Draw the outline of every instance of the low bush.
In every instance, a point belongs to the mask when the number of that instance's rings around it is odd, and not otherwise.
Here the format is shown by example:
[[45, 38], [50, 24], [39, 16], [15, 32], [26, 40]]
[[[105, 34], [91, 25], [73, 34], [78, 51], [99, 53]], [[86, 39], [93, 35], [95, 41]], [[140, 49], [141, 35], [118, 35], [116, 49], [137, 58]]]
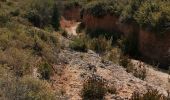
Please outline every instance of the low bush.
[[7, 24], [10, 20], [10, 16], [8, 14], [2, 13], [0, 15], [0, 27], [2, 27]]
[[148, 89], [146, 93], [142, 94], [138, 93], [139, 92], [134, 92], [132, 95], [131, 100], [170, 100], [162, 94], [160, 94], [158, 90], [154, 89]]
[[119, 15], [120, 15], [120, 9], [118, 9], [118, 7], [116, 5], [117, 1], [113, 1], [115, 2], [108, 0], [102, 0], [98, 1], [94, 0], [95, 1], [90, 2], [84, 7], [84, 11], [85, 11], [90, 14], [96, 17], [100, 18], [106, 15], [107, 14], [114, 15], [112, 14]]
[[20, 10], [19, 9], [15, 9], [15, 10], [10, 12], [11, 15], [14, 16], [18, 16], [20, 14]]
[[5, 28], [1, 28], [0, 33], [0, 56], [1, 54], [0, 63], [2, 64], [6, 64], [10, 66], [14, 69], [17, 70], [18, 75], [21, 76], [24, 74], [29, 74], [27, 73], [31, 72], [31, 66], [36, 62], [32, 62], [38, 57], [40, 57], [47, 61], [49, 63], [57, 63], [57, 55], [59, 51], [60, 47], [59, 45], [58, 36], [55, 34], [44, 31], [30, 27], [26, 27], [23, 25], [11, 23], [10, 26], [9, 26]]
[[33, 56], [29, 53], [31, 52], [27, 52], [22, 49], [19, 49], [12, 47], [4, 51], [0, 51], [1, 58], [0, 59], [1, 64], [6, 64], [12, 68], [16, 76], [23, 76], [23, 74], [26, 74], [31, 72], [31, 66], [33, 63], [34, 57], [31, 57]]
[[86, 52], [88, 48], [87, 45], [86, 41], [87, 43], [86, 38], [82, 37], [80, 38], [76, 38], [71, 42], [69, 46], [70, 46], [70, 48], [77, 51]]
[[114, 84], [112, 85], [107, 87], [107, 89], [108, 93], [112, 94], [116, 94], [117, 92], [117, 90]]
[[129, 67], [125, 70], [130, 73], [131, 73], [136, 77], [142, 80], [144, 80], [147, 76], [147, 70], [144, 66], [144, 68], [134, 68], [132, 64], [131, 66], [127, 66]]
[[58, 9], [55, 3], [54, 4], [54, 0], [47, 0], [49, 1], [43, 0], [34, 0], [29, 4], [31, 4], [30, 7], [27, 12], [26, 16], [30, 22], [31, 22], [37, 27], [43, 28], [47, 26], [51, 25], [55, 28], [54, 29], [58, 30], [59, 26], [59, 14]]
[[[31, 23], [32, 22], [35, 26], [40, 27], [44, 27], [45, 25], [49, 25], [49, 24], [51, 20], [51, 16], [53, 4], [53, 0], [45, 1], [47, 0], [41, 0], [43, 1], [39, 0], [34, 0], [36, 1], [32, 1], [30, 5], [30, 9], [28, 11], [27, 17]], [[47, 16], [44, 16], [45, 15]]]
[[90, 29], [85, 30], [88, 35], [92, 38], [97, 38], [101, 36], [102, 36], [109, 40], [110, 39], [112, 39], [112, 44], [115, 44], [118, 38], [119, 39], [121, 35], [121, 34], [114, 31], [115, 30], [111, 31], [108, 31], [103, 29], [97, 28], [99, 29], [89, 30]]
[[49, 80], [51, 75], [52, 75], [52, 66], [50, 65], [46, 62], [45, 62], [41, 64], [40, 63], [38, 70], [38, 71], [41, 75], [41, 79]]
[[106, 84], [104, 80], [96, 77], [97, 76], [95, 76], [88, 78], [83, 84], [83, 88], [81, 93], [82, 97], [83, 100], [103, 100], [105, 95], [106, 95], [107, 91], [106, 86]]
[[120, 17], [120, 19], [121, 21], [126, 23], [135, 21], [134, 16], [136, 12], [136, 10], [137, 12], [140, 6], [144, 1], [145, 0], [128, 0], [127, 2], [123, 4], [122, 2], [123, 5], [121, 5], [122, 11]]
[[0, 88], [2, 92], [2, 98], [4, 98], [4, 100], [13, 100], [11, 99], [20, 100], [56, 100], [54, 91], [50, 88], [50, 86], [47, 82], [32, 78], [29, 76], [25, 76], [25, 77], [17, 79], [14, 78], [16, 77], [7, 77], [7, 79], [4, 79], [0, 80]]
[[133, 73], [134, 76], [143, 80], [146, 78], [147, 74], [147, 69], [144, 67], [138, 67], [140, 68], [136, 68]]
[[121, 51], [118, 47], [113, 47], [111, 51], [108, 51], [106, 55], [105, 54], [104, 59], [106, 59], [113, 62], [115, 64], [119, 64], [120, 59]]
[[104, 37], [102, 36], [97, 37], [99, 38], [94, 38], [90, 40], [89, 41], [89, 46], [88, 47], [92, 50], [96, 51], [96, 52], [101, 54], [104, 53], [105, 53], [111, 50], [112, 48], [112, 40], [108, 40]]
[[119, 64], [125, 68], [127, 68], [129, 66], [130, 62], [129, 58], [126, 56], [120, 55], [120, 57]]
[[146, 67], [141, 65], [141, 62], [139, 66], [135, 66], [132, 64], [130, 59], [126, 56], [120, 56], [119, 64], [125, 68], [128, 73], [131, 73], [136, 77], [143, 80], [146, 78], [147, 74], [147, 68]]

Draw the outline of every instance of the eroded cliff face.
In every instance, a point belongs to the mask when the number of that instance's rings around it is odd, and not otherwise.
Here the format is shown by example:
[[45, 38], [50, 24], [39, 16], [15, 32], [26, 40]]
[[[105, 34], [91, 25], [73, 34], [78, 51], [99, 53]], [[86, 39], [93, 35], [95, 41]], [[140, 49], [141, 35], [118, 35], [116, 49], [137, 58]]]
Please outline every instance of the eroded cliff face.
[[[123, 23], [120, 22], [119, 17], [113, 15], [109, 15], [109, 14], [99, 18], [92, 15], [88, 13], [84, 13], [82, 18], [81, 20], [85, 25], [87, 29], [93, 30], [97, 29], [101, 29], [109, 31], [113, 31], [113, 30], [124, 34], [127, 38], [131, 33], [137, 33], [139, 46], [139, 50], [142, 55], [150, 61], [156, 61], [164, 65], [170, 65], [170, 32], [163, 33], [166, 35], [160, 37], [156, 36], [155, 33], [145, 31], [145, 30], [139, 28], [139, 26], [135, 24], [131, 23], [127, 24]], [[65, 10], [64, 16], [72, 20], [80, 20], [80, 9], [74, 8], [73, 8], [66, 11]]]
[[81, 7], [77, 6], [78, 7], [74, 7], [70, 9], [65, 9], [63, 12], [64, 19], [65, 17], [67, 20], [71, 20], [80, 21], [80, 17]]
[[99, 17], [95, 17], [89, 14], [87, 14], [83, 16], [82, 22], [85, 24], [86, 28], [92, 30], [97, 29], [101, 29], [110, 31], [113, 30], [118, 31], [118, 25], [117, 27], [118, 21], [118, 17], [114, 16], [108, 15], [101, 17], [97, 18]]
[[92, 15], [88, 14], [84, 14], [82, 21], [85, 25], [87, 29], [93, 30], [97, 29], [101, 29], [109, 31], [114, 31], [112, 30], [122, 33], [127, 36], [131, 33], [136, 33], [138, 30], [138, 26], [136, 24], [132, 23], [127, 23], [129, 24], [122, 23], [119, 19], [119, 17], [113, 15], [109, 15], [109, 14], [105, 16], [101, 17], [97, 18], [99, 17], [95, 17]]
[[156, 33], [148, 32], [143, 29], [140, 29], [138, 25], [136, 24], [131, 23], [127, 24], [123, 23], [120, 22], [118, 17], [113, 16], [109, 15], [107, 15], [101, 18], [97, 18], [91, 15], [86, 15], [83, 17], [83, 21], [88, 29], [96, 29], [98, 28], [108, 30], [110, 31], [111, 30], [117, 31], [124, 34], [127, 37], [131, 35], [129, 34], [135, 33], [139, 34], [137, 36], [139, 45], [138, 45], [140, 53], [142, 54], [145, 59], [146, 57], [149, 62], [155, 62], [155, 63], [159, 62], [159, 64], [164, 65], [170, 65], [170, 30], [169, 32], [165, 32], [163, 36], [156, 36]]
[[155, 33], [149, 32], [146, 31], [141, 29], [139, 33], [139, 49], [142, 55], [150, 60], [156, 61], [161, 63], [160, 64], [166, 65], [170, 64], [170, 32], [165, 32], [163, 36], [156, 36]]

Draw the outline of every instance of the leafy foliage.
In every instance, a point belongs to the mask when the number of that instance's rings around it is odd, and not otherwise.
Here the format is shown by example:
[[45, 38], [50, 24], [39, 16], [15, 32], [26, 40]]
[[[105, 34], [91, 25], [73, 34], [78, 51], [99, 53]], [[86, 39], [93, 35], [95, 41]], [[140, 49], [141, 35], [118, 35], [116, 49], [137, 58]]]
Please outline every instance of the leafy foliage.
[[157, 32], [161, 32], [167, 28], [167, 22], [168, 24], [170, 20], [170, 16], [169, 13], [170, 9], [169, 7], [170, 3], [169, 1], [161, 0], [162, 1], [158, 0], [152, 1], [150, 0], [148, 0], [143, 3], [142, 4], [139, 8], [139, 9], [135, 15], [135, 18], [138, 23], [143, 27], [148, 27]]
[[28, 11], [26, 16], [29, 20], [31, 22], [37, 27], [43, 28], [47, 26], [51, 25], [56, 29], [58, 29], [59, 25], [59, 16], [58, 9], [55, 3], [54, 4], [54, 0], [34, 0], [31, 2], [30, 9]]
[[117, 14], [118, 16], [119, 12], [118, 9], [115, 7], [114, 2], [108, 0], [94, 1], [96, 0], [93, 1], [89, 3], [84, 7], [84, 11], [88, 12], [89, 13], [96, 17], [102, 17], [107, 14]]
[[114, 1], [106, 0], [102, 0], [98, 1], [94, 0], [95, 1], [90, 2], [85, 6], [83, 11], [92, 15], [100, 18], [106, 15], [114, 15], [119, 16], [120, 20], [123, 22], [135, 22], [145, 28], [149, 28], [150, 30], [158, 32], [158, 33], [163, 32], [167, 29], [169, 28], [170, 16], [170, 6], [169, 8], [170, 2], [166, 0], [128, 0], [129, 1], [121, 0], [112, 0]]

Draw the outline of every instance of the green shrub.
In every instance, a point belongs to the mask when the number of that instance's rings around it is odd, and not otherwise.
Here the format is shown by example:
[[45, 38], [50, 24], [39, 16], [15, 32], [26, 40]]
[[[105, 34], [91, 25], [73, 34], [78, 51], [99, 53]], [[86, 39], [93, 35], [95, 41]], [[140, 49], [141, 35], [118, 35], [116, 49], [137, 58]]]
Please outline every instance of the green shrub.
[[36, 57], [40, 57], [49, 62], [50, 63], [57, 63], [57, 55], [60, 48], [59, 44], [58, 37], [55, 33], [48, 33], [48, 32], [32, 28], [33, 27], [28, 27], [28, 28], [22, 25], [18, 24], [10, 24], [10, 26], [6, 28], [2, 28], [0, 31], [0, 56], [1, 54], [0, 63], [2, 64], [6, 64], [14, 68], [17, 68], [19, 76], [21, 75], [30, 73], [31, 67], [36, 62], [32, 62], [34, 61]]
[[127, 2], [123, 4], [122, 2], [123, 6], [121, 4], [122, 11], [120, 17], [121, 21], [126, 23], [127, 22], [131, 22], [135, 21], [134, 16], [134, 15], [136, 12], [136, 10], [137, 12], [140, 6], [144, 1], [145, 0], [128, 0]]
[[98, 28], [97, 29], [91, 30], [87, 29], [86, 32], [89, 36], [93, 38], [97, 38], [101, 36], [106, 37], [106, 39], [112, 39], [112, 42], [113, 44], [116, 43], [117, 39], [121, 38], [120, 37], [120, 33], [118, 33], [113, 30], [114, 31], [109, 31]]
[[74, 50], [79, 51], [86, 52], [88, 48], [87, 45], [87, 43], [85, 42], [87, 42], [85, 38], [83, 37], [79, 37], [81, 38], [76, 38], [70, 43], [69, 47]]
[[73, 8], [79, 7], [83, 6], [82, 5], [83, 0], [79, 1], [80, 0], [70, 0], [66, 2], [64, 6], [66, 10]]
[[119, 64], [121, 52], [119, 48], [117, 47], [113, 47], [111, 51], [108, 51], [106, 55], [105, 54], [104, 59], [106, 59], [113, 62], [115, 64]]
[[15, 10], [9, 13], [13, 16], [18, 16], [20, 14], [20, 10], [18, 9]]
[[81, 93], [82, 95], [82, 99], [85, 100], [103, 100], [105, 95], [106, 95], [107, 89], [106, 88], [106, 84], [103, 79], [99, 78], [98, 78], [95, 76], [88, 78], [83, 84], [83, 88]]
[[97, 37], [99, 38], [94, 38], [88, 41], [91, 41], [87, 44], [89, 44], [89, 48], [92, 50], [96, 51], [98, 53], [104, 53], [110, 51], [112, 47], [112, 40], [108, 40], [104, 37], [102, 36]]
[[49, 80], [51, 75], [52, 75], [52, 66], [50, 65], [46, 62], [45, 62], [41, 64], [40, 65], [38, 70], [41, 75], [41, 78], [47, 80]]
[[30, 73], [31, 69], [31, 66], [33, 62], [34, 58], [30, 53], [31, 52], [24, 51], [23, 49], [19, 49], [12, 47], [4, 51], [0, 51], [1, 58], [0, 59], [1, 64], [8, 64], [6, 65], [11, 66], [16, 76], [23, 76], [23, 74], [25, 74]]
[[134, 16], [135, 16], [135, 19], [142, 27], [147, 28], [156, 32], [159, 33], [166, 29], [167, 28], [166, 25], [170, 20], [170, 13], [169, 15], [170, 10], [168, 9], [170, 9], [169, 4], [170, 6], [170, 2], [165, 0], [159, 1], [161, 0], [150, 1], [152, 0], [146, 0], [146, 1], [142, 3], [139, 9]]
[[126, 56], [121, 55], [120, 57], [119, 64], [125, 68], [127, 68], [129, 66], [130, 62], [129, 58]]
[[1, 13], [0, 16], [0, 27], [1, 27], [7, 24], [10, 20], [10, 16], [4, 13]]
[[144, 94], [139, 94], [138, 92], [134, 92], [131, 98], [131, 100], [167, 100], [169, 99], [164, 96], [165, 95], [160, 94], [158, 90], [154, 89], [148, 89], [146, 93]]
[[58, 36], [54, 33], [49, 33], [41, 30], [31, 29], [29, 33], [28, 31], [28, 35], [32, 38], [33, 43], [31, 45], [31, 49], [33, 52], [33, 54], [37, 55], [44, 58], [48, 61], [54, 63], [58, 62], [57, 61], [57, 55], [60, 50], [60, 44], [58, 40]]
[[43, 48], [43, 42], [38, 38], [36, 39], [35, 40], [35, 41], [33, 45], [33, 48], [32, 49], [34, 50], [34, 54], [36, 54], [40, 56], [44, 55], [42, 54]]
[[59, 10], [56, 4], [54, 4], [52, 16], [52, 21], [51, 19], [52, 22], [51, 23], [54, 29], [57, 30], [59, 29], [60, 25], [59, 21], [60, 23], [60, 15], [58, 10]]
[[147, 74], [147, 68], [146, 67], [141, 65], [137, 66], [134, 66], [131, 62], [131, 61], [127, 56], [123, 56], [121, 55], [120, 57], [119, 64], [125, 68], [128, 73], [131, 73], [136, 77], [143, 80], [146, 78]]
[[73, 40], [74, 41], [70, 43], [70, 48], [74, 50], [85, 52], [86, 52], [88, 48], [89, 49], [93, 50], [98, 53], [103, 54], [111, 50], [112, 48], [112, 42], [111, 38], [110, 40], [107, 40], [105, 37], [101, 36], [97, 37], [99, 38], [91, 38], [88, 36], [81, 36], [78, 38], [76, 38]]
[[29, 20], [31, 22], [37, 27], [44, 28], [46, 26], [52, 25], [56, 30], [58, 30], [59, 24], [59, 16], [58, 9], [55, 3], [54, 4], [54, 0], [47, 0], [49, 1], [43, 0], [33, 0], [30, 6], [30, 8], [27, 13], [26, 16]]
[[56, 100], [54, 91], [50, 88], [50, 86], [46, 81], [42, 81], [37, 79], [35, 79], [29, 76], [21, 78], [18, 79], [18, 80], [13, 77], [6, 77], [9, 79], [4, 79], [0, 80], [0, 88], [2, 91], [2, 98], [5, 98], [5, 100], [13, 100], [11, 99], [20, 100]]
[[141, 68], [139, 68], [141, 67], [134, 69], [133, 74], [134, 76], [143, 80], [146, 78], [147, 74], [147, 69], [145, 67]]
[[84, 11], [91, 14], [92, 15], [96, 17], [100, 17], [98, 18], [105, 16], [107, 14], [114, 15], [112, 14], [119, 15], [120, 13], [119, 8], [118, 10], [115, 4], [116, 4], [116, 0], [115, 2], [107, 0], [103, 0], [99, 1], [93, 0], [95, 1], [90, 2], [84, 7]]

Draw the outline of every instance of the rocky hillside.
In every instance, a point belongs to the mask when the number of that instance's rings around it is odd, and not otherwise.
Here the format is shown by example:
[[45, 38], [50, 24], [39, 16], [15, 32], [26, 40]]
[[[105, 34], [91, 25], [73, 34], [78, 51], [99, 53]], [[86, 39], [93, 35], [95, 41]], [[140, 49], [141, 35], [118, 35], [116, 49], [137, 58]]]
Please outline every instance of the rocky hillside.
[[[130, 99], [132, 95], [135, 92], [144, 93], [150, 88], [158, 90], [161, 94], [167, 95], [167, 91], [169, 87], [168, 77], [169, 75], [165, 73], [157, 71], [157, 70], [152, 68], [151, 66], [144, 63], [140, 61], [132, 60], [131, 61], [135, 67], [146, 67], [147, 71], [146, 78], [143, 80], [134, 76], [132, 73], [128, 73], [126, 69], [126, 68], [123, 67], [117, 64], [115, 64], [111, 61], [104, 59], [98, 54], [91, 50], [89, 50], [86, 52], [78, 52], [71, 49], [64, 49], [66, 50], [62, 50], [59, 54], [59, 59], [63, 62], [59, 65], [55, 65], [54, 69], [58, 70], [58, 67], [64, 68], [62, 72], [62, 74], [58, 81], [55, 75], [53, 78], [55, 88], [62, 87], [64, 87], [66, 95], [67, 95], [69, 99], [74, 100], [81, 100], [81, 94], [83, 86], [84, 81], [89, 77], [93, 77], [93, 76], [104, 79], [109, 87], [112, 89], [115, 89], [116, 92], [114, 94], [108, 92], [105, 97], [106, 100], [121, 100]], [[60, 39], [63, 41], [67, 41], [66, 43], [66, 47], [68, 46], [67, 44], [69, 40], [68, 40], [64, 38]], [[74, 24], [73, 23], [73, 26], [69, 26], [74, 28]]]
[[[124, 0], [115, 1], [120, 7], [117, 8], [114, 4], [115, 10], [109, 8], [109, 7], [114, 5], [110, 1], [108, 6], [106, 2], [103, 4], [108, 8], [104, 10], [104, 12], [98, 15], [98, 11], [103, 11], [100, 7], [100, 6], [92, 10], [93, 6], [93, 2], [100, 5], [104, 3], [94, 0], [84, 0], [80, 1], [64, 0], [64, 5], [62, 1], [50, 0], [0, 0], [0, 100], [149, 100], [169, 100], [169, 93], [170, 89], [169, 86], [170, 79], [168, 70], [159, 70], [158, 66], [150, 65], [139, 60], [134, 60], [140, 55], [130, 56], [137, 53], [136, 42], [131, 43], [131, 38], [127, 38], [116, 32], [121, 29], [129, 34], [135, 28], [129, 25], [130, 28], [126, 27], [127, 23], [125, 24], [120, 23], [119, 17], [113, 17], [113, 15], [107, 15], [107, 12], [117, 14], [121, 12], [122, 8], [120, 5], [126, 3]], [[100, 30], [93, 32], [85, 29], [87, 28], [82, 22], [84, 21], [92, 29], [97, 27], [104, 28], [109, 31]], [[146, 41], [141, 40], [141, 42], [149, 42], [148, 38], [153, 37], [146, 34], [141, 34], [145, 39]], [[84, 16], [82, 12], [96, 14], [96, 16]], [[108, 30], [112, 27], [119, 30]], [[143, 49], [150, 52], [144, 45]], [[97, 18], [95, 17], [101, 17], [107, 20], [101, 20], [101, 18]], [[82, 16], [86, 19], [81, 20]], [[114, 11], [121, 11], [117, 13]], [[159, 44], [153, 41], [151, 42]], [[118, 23], [120, 26], [117, 27]]]

